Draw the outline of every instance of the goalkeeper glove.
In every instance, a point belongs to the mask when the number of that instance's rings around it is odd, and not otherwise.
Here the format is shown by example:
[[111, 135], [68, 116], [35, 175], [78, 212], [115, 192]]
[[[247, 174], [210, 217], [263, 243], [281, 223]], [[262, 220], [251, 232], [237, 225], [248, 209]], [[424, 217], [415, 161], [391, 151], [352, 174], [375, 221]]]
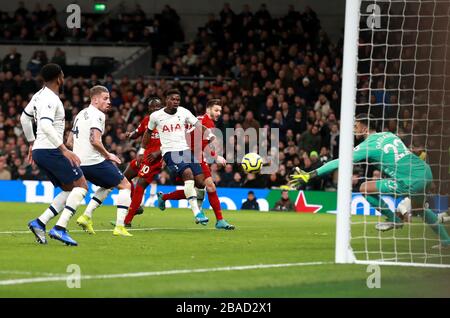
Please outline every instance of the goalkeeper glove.
[[311, 178], [313, 178], [318, 175], [316, 171], [308, 172], [306, 172], [297, 167], [296, 166], [294, 174], [290, 175], [290, 179], [289, 184], [292, 186], [298, 186], [302, 184], [305, 184], [309, 182]]

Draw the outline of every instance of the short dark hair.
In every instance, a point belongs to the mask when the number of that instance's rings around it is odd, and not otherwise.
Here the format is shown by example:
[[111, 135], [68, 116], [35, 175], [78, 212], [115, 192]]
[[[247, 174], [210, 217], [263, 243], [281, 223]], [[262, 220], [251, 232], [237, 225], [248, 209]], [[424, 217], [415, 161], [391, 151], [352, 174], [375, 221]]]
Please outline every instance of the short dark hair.
[[206, 103], [206, 108], [209, 108], [214, 106], [215, 105], [222, 106], [222, 104], [221, 99], [215, 98], [216, 99], [212, 99], [208, 100], [207, 105]]
[[49, 63], [42, 67], [40, 73], [45, 82], [50, 82], [55, 80], [59, 77], [62, 72], [62, 71], [61, 67], [57, 64], [53, 63]]
[[177, 89], [170, 89], [165, 92], [165, 97], [167, 97], [171, 95], [181, 95], [180, 91]]
[[371, 127], [375, 128], [376, 126], [375, 117], [374, 119], [373, 115], [365, 113], [361, 113], [355, 116], [355, 122], [359, 122], [359, 123], [364, 125], [369, 128], [369, 125], [371, 121], [372, 123]]

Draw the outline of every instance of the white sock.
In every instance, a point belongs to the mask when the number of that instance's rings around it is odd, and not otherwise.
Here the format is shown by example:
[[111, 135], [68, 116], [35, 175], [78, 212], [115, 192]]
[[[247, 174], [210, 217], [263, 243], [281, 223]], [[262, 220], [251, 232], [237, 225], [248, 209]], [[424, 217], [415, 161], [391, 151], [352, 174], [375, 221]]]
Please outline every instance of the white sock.
[[102, 204], [102, 203], [107, 197], [112, 190], [112, 189], [99, 188], [94, 194], [94, 195], [91, 199], [84, 213], [84, 215], [89, 216], [87, 217], [92, 218], [92, 214], [94, 210]]
[[155, 183], [151, 183], [150, 186], [150, 195], [149, 199], [150, 205], [152, 207], [156, 206], [154, 204], [155, 200], [156, 202], [157, 196], [157, 192], [156, 194], [157, 186]]
[[131, 197], [130, 199], [131, 190], [127, 189], [123, 189], [119, 191], [117, 199], [117, 213], [116, 226], [124, 226], [124, 221], [128, 213], [128, 209], [131, 203]]
[[56, 225], [67, 229], [67, 225], [70, 219], [76, 212], [76, 210], [81, 203], [81, 202], [87, 194], [87, 190], [83, 188], [79, 187], [75, 187], [70, 193], [66, 201], [66, 204], [64, 209]]
[[191, 206], [192, 211], [195, 217], [196, 216], [200, 213], [197, 202], [197, 194], [195, 188], [195, 184], [194, 180], [186, 180], [185, 183], [184, 192], [187, 199]]
[[70, 193], [70, 191], [62, 191], [54, 198], [51, 204], [38, 219], [42, 222], [42, 223], [47, 224], [49, 220], [58, 215], [63, 209], [65, 205], [67, 199]]
[[202, 210], [202, 208], [205, 196], [205, 188], [201, 189], [199, 188], [195, 188], [195, 189], [197, 193], [197, 202], [199, 210]]

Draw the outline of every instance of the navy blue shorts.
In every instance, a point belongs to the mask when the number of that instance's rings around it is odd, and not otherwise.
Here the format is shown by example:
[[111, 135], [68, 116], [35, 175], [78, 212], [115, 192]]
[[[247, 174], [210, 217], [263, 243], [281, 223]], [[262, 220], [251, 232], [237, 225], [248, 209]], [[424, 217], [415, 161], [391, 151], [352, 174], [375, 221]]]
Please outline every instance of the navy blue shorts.
[[96, 185], [107, 189], [114, 188], [120, 184], [124, 177], [123, 173], [109, 160], [105, 160], [98, 164], [86, 166], [80, 166], [87, 180]]
[[69, 185], [83, 176], [83, 173], [80, 167], [76, 167], [72, 166], [71, 162], [65, 157], [59, 149], [37, 149], [32, 151], [32, 157], [34, 161], [40, 169], [44, 171], [54, 186], [59, 187], [63, 185]]
[[172, 174], [181, 177], [184, 170], [190, 168], [195, 176], [203, 173], [200, 163], [195, 158], [191, 150], [189, 150], [170, 152], [165, 153], [163, 157], [164, 160], [171, 173]]

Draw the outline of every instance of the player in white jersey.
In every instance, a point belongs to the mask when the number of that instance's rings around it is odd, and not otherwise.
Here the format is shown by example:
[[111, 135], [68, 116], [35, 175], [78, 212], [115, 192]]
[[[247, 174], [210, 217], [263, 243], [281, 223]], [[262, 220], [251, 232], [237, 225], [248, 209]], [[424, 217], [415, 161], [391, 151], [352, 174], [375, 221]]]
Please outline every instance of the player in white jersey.
[[[68, 222], [84, 198], [87, 192], [87, 182], [79, 167], [80, 159], [64, 145], [63, 140], [65, 121], [65, 111], [59, 96], [59, 91], [64, 81], [64, 76], [60, 66], [56, 64], [51, 63], [44, 66], [41, 71], [44, 82], [44, 87], [34, 95], [22, 113], [21, 122], [25, 136], [30, 145], [29, 152], [29, 162], [34, 161], [56, 187], [60, 187], [63, 191], [56, 196], [48, 209], [38, 218], [29, 222], [28, 226], [35, 236], [38, 243], [47, 244], [45, 227], [48, 221], [63, 210], [58, 222], [48, 233], [51, 238], [59, 240], [68, 245], [78, 245], [69, 235], [66, 230]], [[37, 132], [35, 138], [33, 128], [33, 120], [37, 125]]]
[[195, 187], [201, 189], [205, 188], [204, 176], [199, 161], [196, 159], [187, 143], [186, 136], [186, 126], [202, 127], [202, 135], [207, 132], [210, 143], [216, 137], [188, 110], [179, 106], [180, 102], [180, 92], [174, 88], [166, 92], [166, 107], [151, 114], [148, 126], [148, 131], [152, 131], [156, 128], [160, 136], [161, 148], [163, 159], [170, 171], [183, 179], [185, 195], [190, 204], [195, 218], [195, 222], [206, 225], [209, 220], [199, 208], [197, 201], [197, 194]]
[[87, 180], [100, 187], [95, 193], [88, 206], [84, 214], [77, 219], [77, 223], [89, 234], [94, 234], [92, 219], [92, 211], [100, 204], [104, 201], [113, 188], [117, 187], [119, 191], [117, 198], [117, 217], [116, 224], [113, 235], [132, 236], [124, 227], [124, 220], [127, 214], [129, 206], [131, 202], [131, 184], [117, 167], [113, 163], [121, 164], [121, 160], [115, 155], [107, 151], [102, 142], [102, 138], [105, 128], [105, 115], [111, 108], [109, 91], [106, 87], [98, 85], [91, 88], [90, 92], [91, 104], [77, 115], [74, 121], [72, 130], [68, 138], [68, 146], [73, 145], [73, 152], [78, 155], [81, 161], [81, 169]]

